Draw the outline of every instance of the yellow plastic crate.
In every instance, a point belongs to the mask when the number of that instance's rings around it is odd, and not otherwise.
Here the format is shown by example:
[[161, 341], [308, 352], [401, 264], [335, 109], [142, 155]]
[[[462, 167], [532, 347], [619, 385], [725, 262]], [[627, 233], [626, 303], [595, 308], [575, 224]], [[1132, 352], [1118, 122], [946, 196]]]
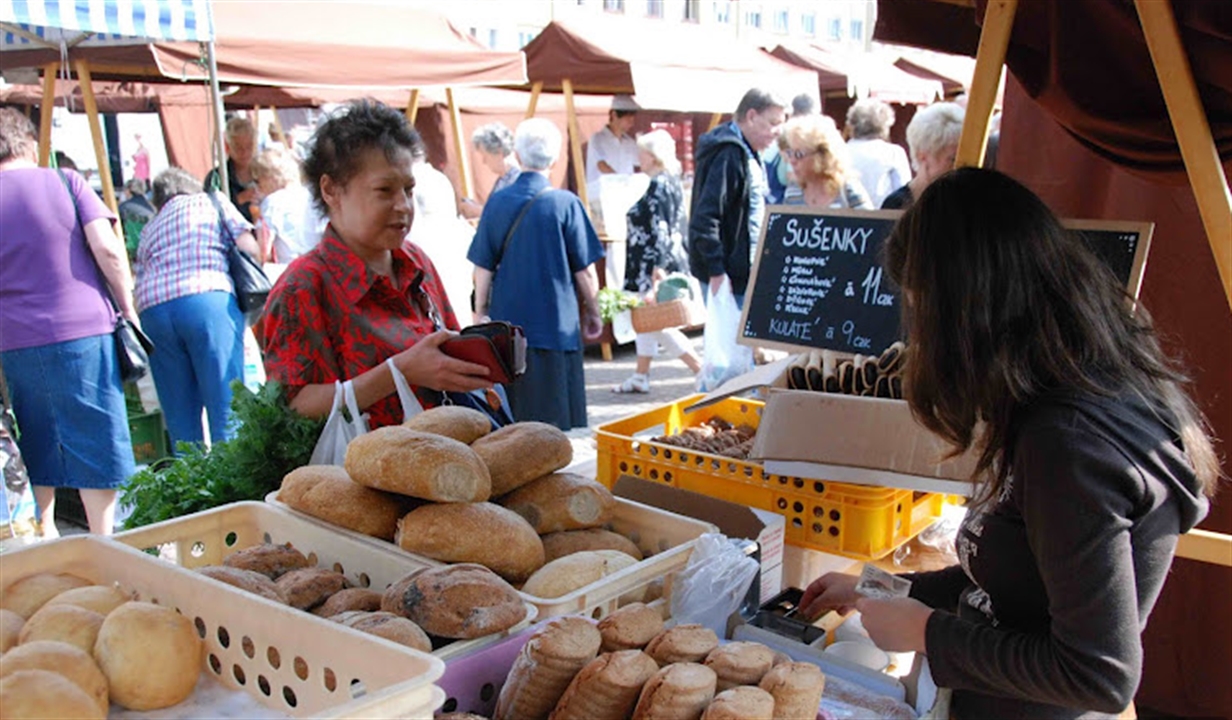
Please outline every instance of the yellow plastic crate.
[[758, 425], [764, 403], [754, 400], [731, 397], [687, 415], [683, 410], [703, 397], [696, 395], [597, 427], [596, 434], [598, 453], [597, 480], [610, 488], [621, 475], [628, 475], [786, 516], [786, 542], [793, 545], [865, 560], [882, 558], [940, 518], [944, 496], [939, 494], [767, 474], [760, 463], [697, 452], [649, 440], [654, 436], [677, 433], [717, 417], [733, 424]]

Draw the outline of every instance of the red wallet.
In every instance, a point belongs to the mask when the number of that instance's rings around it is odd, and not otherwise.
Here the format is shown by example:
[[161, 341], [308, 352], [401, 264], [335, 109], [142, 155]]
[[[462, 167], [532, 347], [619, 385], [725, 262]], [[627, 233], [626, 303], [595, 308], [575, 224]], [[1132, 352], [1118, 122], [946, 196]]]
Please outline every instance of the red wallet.
[[525, 372], [526, 340], [522, 328], [503, 321], [494, 321], [464, 328], [458, 336], [450, 338], [441, 345], [441, 351], [452, 357], [485, 366], [489, 369], [489, 379], [502, 384], [508, 384]]

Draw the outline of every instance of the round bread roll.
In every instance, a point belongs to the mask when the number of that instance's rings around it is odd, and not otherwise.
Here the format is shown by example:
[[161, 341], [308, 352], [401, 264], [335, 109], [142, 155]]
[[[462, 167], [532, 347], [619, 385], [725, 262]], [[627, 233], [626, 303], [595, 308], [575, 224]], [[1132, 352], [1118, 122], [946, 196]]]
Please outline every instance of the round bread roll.
[[570, 616], [554, 619], [539, 629], [526, 643], [514, 661], [498, 699], [493, 720], [544, 720], [556, 706], [577, 673], [595, 657], [600, 644], [600, 637], [592, 622], [580, 617]]
[[584, 551], [599, 550], [616, 550], [629, 555], [639, 561], [643, 559], [643, 555], [639, 548], [628, 538], [615, 532], [600, 528], [590, 528], [548, 533], [541, 537], [545, 551], [545, 562], [550, 562], [561, 557]]
[[411, 511], [400, 522], [395, 541], [404, 550], [443, 562], [477, 563], [487, 567], [510, 582], [522, 583], [544, 564], [543, 544], [537, 533], [520, 515], [493, 503], [452, 503], [448, 504], [429, 504]]
[[285, 475], [276, 499], [298, 511], [315, 517], [336, 526], [388, 541], [393, 541], [398, 521], [408, 510], [412, 500], [406, 497], [373, 489], [354, 482], [343, 468], [337, 466], [311, 465], [298, 468]]
[[172, 609], [149, 603], [133, 601], [119, 607], [106, 617], [94, 649], [94, 657], [109, 682], [111, 701], [130, 710], [153, 710], [175, 705], [191, 695], [201, 673], [203, 645], [194, 628], [191, 620]]
[[260, 573], [275, 581], [284, 574], [294, 570], [312, 567], [313, 563], [302, 553], [289, 545], [266, 543], [249, 547], [236, 552], [224, 559], [224, 566]]
[[825, 687], [825, 676], [817, 666], [811, 663], [799, 662], [780, 663], [768, 671], [759, 684], [760, 688], [767, 691], [773, 696], [775, 704], [774, 720], [791, 720], [802, 717], [814, 717], [818, 711]]
[[718, 638], [714, 631], [699, 624], [683, 624], [666, 630], [651, 640], [644, 650], [662, 666], [674, 663], [701, 663], [718, 645]]
[[287, 604], [287, 596], [268, 576], [258, 572], [233, 567], [221, 566], [204, 566], [197, 569], [197, 573], [282, 604]]
[[430, 635], [447, 638], [470, 639], [505, 631], [525, 619], [527, 610], [523, 600], [514, 588], [487, 568], [473, 564], [460, 564], [422, 570], [387, 589], [382, 602], [382, 609], [410, 619]]
[[432, 652], [432, 644], [426, 633], [417, 625], [409, 619], [387, 612], [350, 611], [331, 618], [348, 627], [427, 653]]
[[543, 566], [527, 579], [522, 588], [523, 593], [540, 598], [558, 598], [638, 563], [633, 558], [622, 552], [611, 550], [600, 550], [583, 552], [565, 556]]
[[698, 720], [715, 695], [716, 675], [711, 669], [697, 663], [681, 662], [668, 665], [657, 672], [644, 686], [633, 714], [633, 720]]
[[331, 595], [319, 606], [311, 611], [316, 615], [328, 618], [343, 612], [352, 611], [364, 611], [371, 612], [380, 610], [383, 594], [367, 588], [346, 588]]
[[287, 604], [302, 610], [310, 610], [323, 603], [332, 595], [344, 589], [348, 584], [344, 575], [333, 571], [315, 567], [292, 570], [279, 577], [275, 584], [278, 589], [287, 599]]
[[717, 689], [721, 692], [730, 688], [743, 685], [757, 685], [774, 664], [774, 651], [761, 643], [751, 642], [732, 642], [716, 648], [708, 654], [703, 664], [714, 669], [718, 677]]
[[[773, 696], [766, 691], [756, 687], [738, 686], [723, 691], [716, 695], [702, 716], [702, 720], [772, 720], [775, 716], [775, 701]], [[815, 710], [812, 717], [816, 716]]]
[[437, 502], [454, 503], [470, 503], [486, 501], [491, 496], [492, 487], [488, 468], [469, 446], [451, 438], [412, 430], [401, 426], [386, 426], [358, 436], [346, 448], [345, 470], [355, 482], [371, 488]]
[[[109, 690], [107, 680], [90, 654], [66, 643], [51, 641], [33, 641], [22, 645], [0, 658], [0, 678], [5, 678], [14, 673], [29, 670], [45, 670], [61, 675], [75, 684], [95, 703], [100, 717], [105, 717], [109, 708]], [[11, 715], [0, 705], [0, 711], [7, 717], [20, 717]]]
[[44, 607], [63, 604], [74, 605], [100, 614], [104, 616], [124, 603], [133, 600], [132, 596], [114, 585], [96, 585], [68, 590], [56, 596], [47, 602]]
[[6, 586], [0, 594], [0, 608], [11, 610], [26, 620], [30, 617], [47, 602], [59, 594], [71, 589], [88, 586], [93, 583], [80, 577], [65, 573], [37, 573], [20, 579]]
[[95, 642], [104, 619], [104, 615], [73, 605], [46, 605], [25, 622], [18, 642], [23, 644], [35, 641], [58, 641], [70, 644], [87, 653], [92, 653]]
[[598, 626], [602, 639], [601, 650], [605, 652], [645, 648], [650, 641], [664, 630], [665, 625], [661, 612], [642, 603], [631, 603], [618, 609], [599, 621]]
[[475, 441], [471, 447], [487, 466], [491, 477], [492, 497], [500, 497], [534, 480], [566, 467], [573, 459], [573, 449], [567, 435], [555, 426], [540, 422], [517, 422], [493, 432]]
[[440, 435], [453, 439], [468, 445], [491, 432], [491, 420], [483, 413], [475, 409], [451, 405], [445, 405], [428, 409], [403, 422], [403, 427], [416, 431]]
[[25, 621], [24, 618], [15, 612], [5, 609], [0, 609], [0, 654], [2, 654], [12, 647], [17, 645], [19, 641], [20, 632]]
[[561, 698], [551, 716], [551, 720], [625, 720], [632, 713], [644, 685], [658, 670], [658, 664], [641, 650], [626, 650], [613, 653], [605, 653], [589, 663], [576, 675]]
[[597, 527], [607, 522], [615, 508], [616, 502], [610, 491], [598, 482], [575, 473], [565, 472], [555, 472], [534, 480], [499, 499], [499, 504], [523, 516], [539, 534]]
[[20, 670], [0, 680], [0, 704], [4, 717], [25, 720], [104, 720], [107, 712], [101, 712], [94, 700], [70, 680], [54, 672], [43, 670]]

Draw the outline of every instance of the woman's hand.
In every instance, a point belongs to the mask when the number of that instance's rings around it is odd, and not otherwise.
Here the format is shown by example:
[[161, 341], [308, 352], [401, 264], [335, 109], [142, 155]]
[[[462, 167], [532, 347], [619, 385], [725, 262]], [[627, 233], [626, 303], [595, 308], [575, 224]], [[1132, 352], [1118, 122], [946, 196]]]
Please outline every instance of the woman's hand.
[[604, 325], [597, 307], [590, 307], [588, 306], [584, 312], [582, 318], [582, 330], [584, 338], [591, 341], [596, 340], [602, 335]]
[[870, 638], [880, 649], [892, 652], [926, 652], [926, 625], [934, 610], [916, 600], [908, 598], [880, 599], [861, 597], [855, 605], [860, 612], [862, 623]]
[[447, 331], [437, 331], [421, 339], [409, 348], [394, 356], [394, 364], [404, 375], [410, 384], [442, 391], [458, 391], [465, 392], [492, 387], [493, 383], [488, 379], [489, 371], [487, 367], [448, 356], [440, 350], [441, 344], [457, 334]]
[[861, 597], [855, 590], [859, 577], [842, 573], [830, 572], [815, 580], [806, 588], [799, 605], [805, 618], [813, 620], [828, 610], [836, 610], [843, 614], [850, 612]]

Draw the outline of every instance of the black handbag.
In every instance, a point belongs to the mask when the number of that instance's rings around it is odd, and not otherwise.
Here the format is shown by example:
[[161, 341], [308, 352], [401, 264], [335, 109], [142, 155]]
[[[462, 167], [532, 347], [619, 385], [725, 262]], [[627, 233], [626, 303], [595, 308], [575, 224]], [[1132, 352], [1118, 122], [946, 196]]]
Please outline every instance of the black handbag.
[[238, 247], [227, 223], [225, 213], [214, 192], [206, 192], [218, 213], [220, 226], [227, 241], [227, 254], [229, 270], [238, 304], [248, 326], [253, 324], [260, 318], [273, 285], [257, 260]]

